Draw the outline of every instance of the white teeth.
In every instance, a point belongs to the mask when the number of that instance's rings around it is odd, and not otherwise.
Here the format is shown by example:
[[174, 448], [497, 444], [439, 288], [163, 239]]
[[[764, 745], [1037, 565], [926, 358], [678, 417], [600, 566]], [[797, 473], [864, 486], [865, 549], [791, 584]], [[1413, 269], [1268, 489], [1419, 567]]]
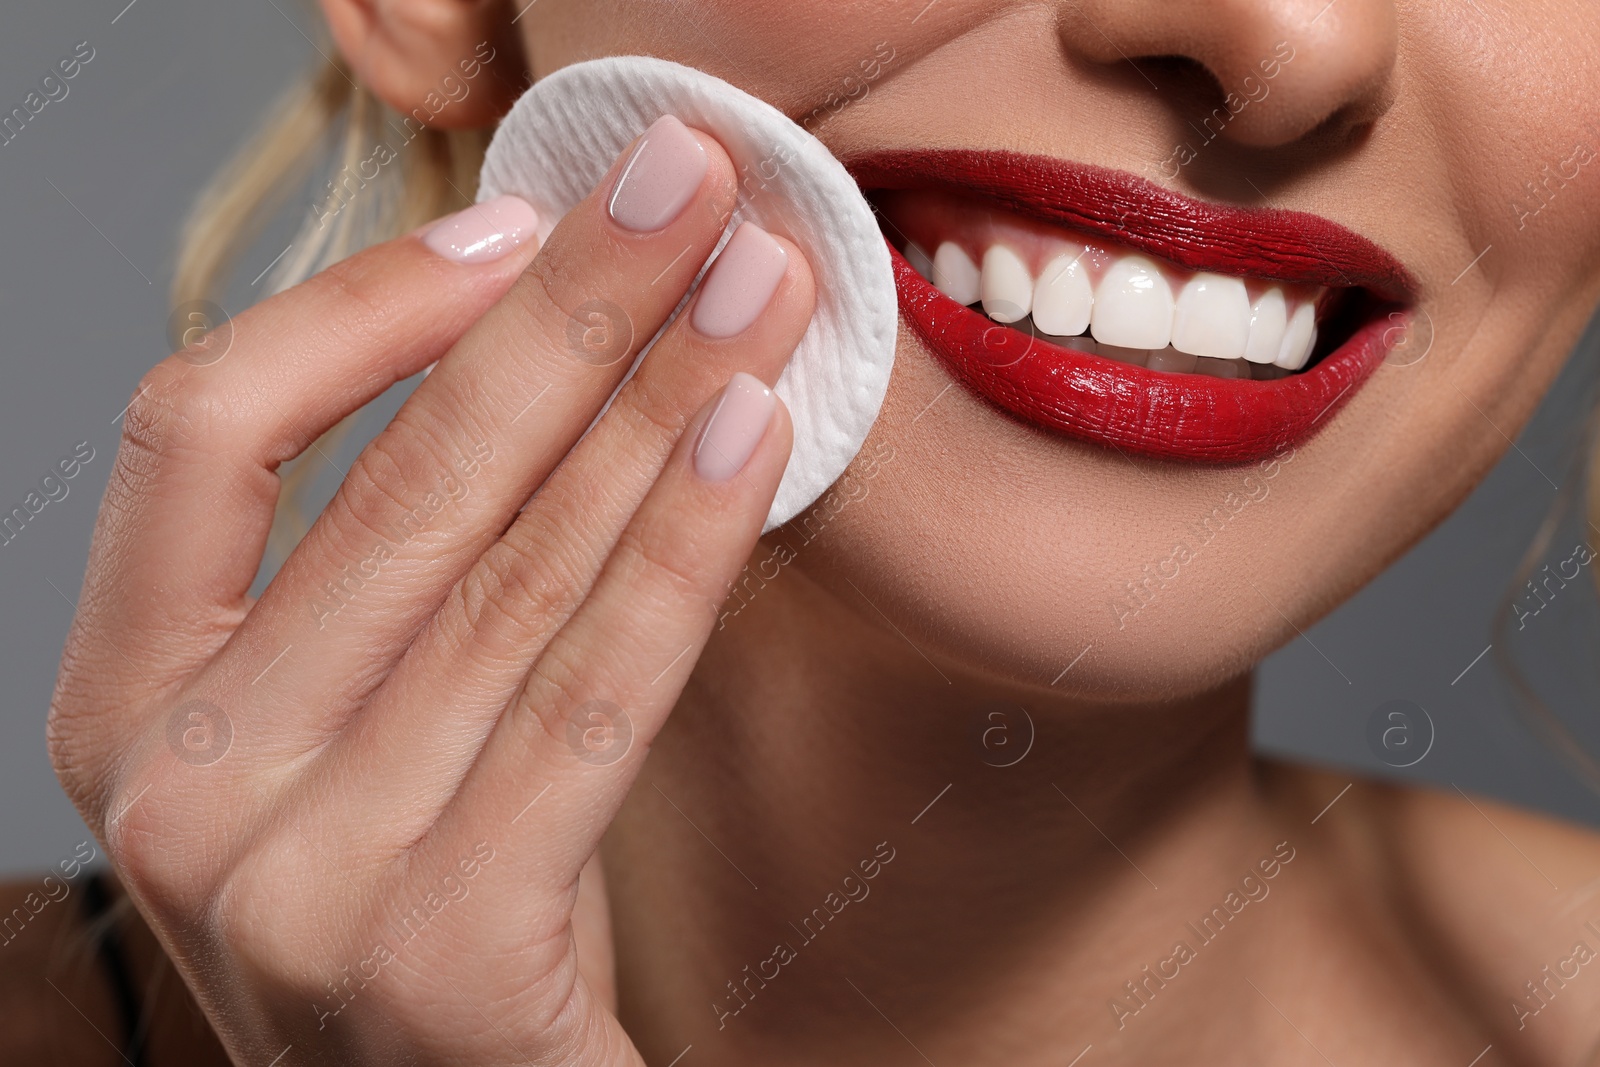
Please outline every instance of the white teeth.
[[1300, 370], [1306, 363], [1316, 340], [1315, 313], [1311, 303], [1302, 303], [1289, 318], [1281, 345], [1274, 361], [1277, 365], [1291, 371]]
[[1033, 291], [1033, 322], [1041, 333], [1057, 336], [1071, 336], [1084, 333], [1089, 327], [1093, 302], [1093, 292], [1086, 265], [1082, 261], [1083, 249], [1058, 255], [1046, 266]]
[[968, 305], [978, 302], [980, 295], [980, 273], [977, 266], [962, 248], [951, 242], [942, 242], [936, 250], [933, 262], [933, 284], [946, 296], [960, 304]]
[[1154, 350], [1166, 347], [1171, 340], [1174, 305], [1171, 288], [1156, 263], [1138, 254], [1118, 258], [1106, 272], [1095, 292], [1091, 320], [1091, 333], [1097, 342], [1122, 347]]
[[945, 240], [931, 258], [920, 244], [908, 241], [903, 254], [913, 268], [949, 298], [963, 305], [981, 304], [986, 316], [1001, 324], [1016, 324], [1031, 316], [1030, 332], [1049, 336], [1059, 345], [1157, 371], [1270, 380], [1304, 368], [1317, 342], [1316, 300], [1298, 297], [1292, 306], [1281, 285], [1268, 285], [1252, 305], [1242, 278], [1203, 272], [1188, 277], [1176, 297], [1159, 263], [1132, 253], [1113, 258], [1095, 285], [1083, 245], [1056, 242], [1053, 255], [1036, 281], [1019, 253], [1005, 244], [992, 244], [985, 250], [980, 267], [960, 244]]
[[1243, 357], [1252, 363], [1267, 364], [1274, 362], [1281, 348], [1287, 324], [1287, 306], [1282, 290], [1275, 285], [1265, 291], [1252, 308], [1248, 342]]
[[908, 262], [922, 278], [931, 282], [933, 278], [934, 269], [933, 260], [921, 246], [914, 242], [908, 242], [904, 254]]
[[982, 303], [986, 315], [997, 322], [1010, 323], [1018, 321], [1031, 312], [1034, 281], [1027, 267], [1016, 253], [1003, 245], [997, 244], [989, 247], [983, 257], [980, 286]]
[[1197, 273], [1185, 283], [1176, 301], [1172, 329], [1171, 343], [1173, 348], [1202, 357], [1225, 359], [1242, 359], [1245, 353], [1250, 327], [1251, 307], [1243, 279], [1209, 273]]

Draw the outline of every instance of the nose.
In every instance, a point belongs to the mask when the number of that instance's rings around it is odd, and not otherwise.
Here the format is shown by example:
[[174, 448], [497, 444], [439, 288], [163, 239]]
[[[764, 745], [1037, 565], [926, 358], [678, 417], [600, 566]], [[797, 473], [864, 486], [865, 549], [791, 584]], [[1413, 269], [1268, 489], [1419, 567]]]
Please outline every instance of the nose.
[[[1260, 148], [1288, 144], [1327, 122], [1348, 127], [1374, 120], [1389, 104], [1398, 42], [1398, 23], [1393, 0], [1068, 0], [1059, 6], [1059, 23], [1065, 47], [1081, 59], [1105, 65], [1140, 59], [1184, 59], [1205, 69], [1217, 83], [1216, 99], [1205, 101], [1221, 137]], [[1190, 120], [1194, 99], [1173, 103]]]

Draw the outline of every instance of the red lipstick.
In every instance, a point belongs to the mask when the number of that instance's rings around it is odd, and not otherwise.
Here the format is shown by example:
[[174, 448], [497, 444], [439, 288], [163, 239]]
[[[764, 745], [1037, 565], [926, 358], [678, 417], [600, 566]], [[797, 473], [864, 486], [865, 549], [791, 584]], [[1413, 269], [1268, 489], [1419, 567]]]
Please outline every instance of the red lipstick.
[[1346, 311], [1337, 344], [1303, 371], [1274, 381], [1166, 373], [1069, 349], [994, 320], [943, 295], [896, 251], [892, 255], [902, 313], [925, 344], [968, 388], [1016, 416], [1079, 439], [1166, 459], [1221, 463], [1253, 461], [1310, 438], [1372, 374], [1397, 338], [1417, 286], [1403, 265], [1372, 241], [1318, 216], [1274, 209], [1232, 207], [1192, 199], [1127, 173], [1042, 157], [974, 150], [901, 150], [846, 161], [863, 190], [942, 189], [984, 199], [1011, 212], [1165, 259], [1189, 270], [1330, 287]]

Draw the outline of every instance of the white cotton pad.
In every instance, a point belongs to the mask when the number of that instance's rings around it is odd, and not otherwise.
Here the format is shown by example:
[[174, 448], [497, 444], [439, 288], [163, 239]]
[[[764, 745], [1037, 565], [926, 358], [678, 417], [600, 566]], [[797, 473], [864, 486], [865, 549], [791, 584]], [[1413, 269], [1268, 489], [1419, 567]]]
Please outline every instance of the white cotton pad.
[[740, 195], [728, 232], [745, 218], [796, 243], [806, 255], [817, 281], [817, 306], [812, 322], [775, 387], [792, 414], [794, 449], [767, 520], [766, 530], [787, 522], [822, 496], [860, 449], [882, 405], [894, 355], [898, 311], [889, 253], [871, 210], [852, 178], [823, 144], [770, 105], [707, 73], [656, 58], [624, 55], [571, 65], [537, 82], [511, 109], [492, 139], [480, 177], [479, 201], [510, 192], [530, 201], [544, 220], [556, 220], [589, 193], [624, 149], [664, 113], [717, 137], [740, 174]]

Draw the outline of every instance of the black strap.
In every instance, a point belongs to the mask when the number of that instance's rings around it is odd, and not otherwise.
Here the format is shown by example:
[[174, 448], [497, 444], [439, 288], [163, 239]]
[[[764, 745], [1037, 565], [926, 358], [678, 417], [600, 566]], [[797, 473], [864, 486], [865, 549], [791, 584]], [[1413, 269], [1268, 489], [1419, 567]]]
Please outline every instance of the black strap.
[[[110, 983], [127, 1041], [123, 1056], [132, 1067], [147, 1067], [145, 1022], [138, 995], [128, 969], [126, 952], [117, 925], [114, 921], [104, 921], [96, 942], [97, 953]], [[99, 871], [89, 875], [83, 886], [85, 911], [90, 925], [106, 918], [112, 904], [112, 896], [105, 875]]]

